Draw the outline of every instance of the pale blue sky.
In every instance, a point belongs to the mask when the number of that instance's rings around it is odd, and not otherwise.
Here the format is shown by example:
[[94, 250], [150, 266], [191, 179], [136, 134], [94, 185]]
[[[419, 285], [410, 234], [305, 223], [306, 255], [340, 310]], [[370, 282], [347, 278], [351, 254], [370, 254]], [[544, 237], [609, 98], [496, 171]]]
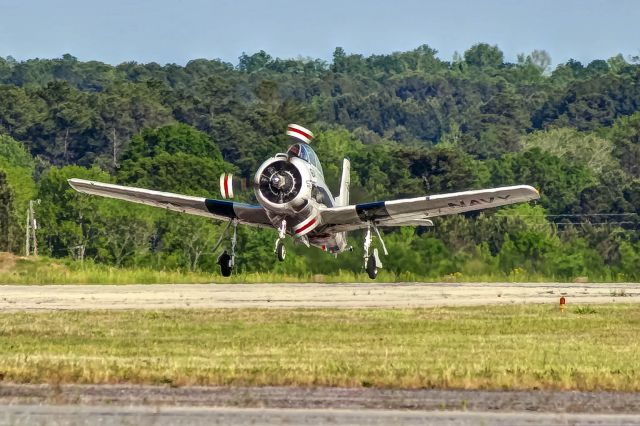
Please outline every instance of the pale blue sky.
[[514, 62], [518, 53], [528, 53], [534, 49], [545, 49], [550, 53], [554, 64], [574, 58], [586, 63], [593, 59], [606, 59], [618, 53], [628, 56], [640, 54], [640, 0], [444, 0], [440, 1], [400, 0], [385, 1], [377, 0], [244, 0], [102, 0], [0, 0], [0, 56], [10, 55], [18, 59], [58, 57], [67, 52], [83, 60], [98, 60], [114, 64], [129, 61], [183, 64], [194, 58], [218, 58], [234, 63], [242, 52], [253, 53], [262, 48], [273, 56], [287, 58], [302, 56], [330, 60], [335, 46], [341, 46], [349, 53], [373, 54], [412, 49], [425, 43], [438, 50], [441, 58], [450, 60], [454, 51], [463, 52], [476, 42], [496, 43], [504, 51], [507, 60]]

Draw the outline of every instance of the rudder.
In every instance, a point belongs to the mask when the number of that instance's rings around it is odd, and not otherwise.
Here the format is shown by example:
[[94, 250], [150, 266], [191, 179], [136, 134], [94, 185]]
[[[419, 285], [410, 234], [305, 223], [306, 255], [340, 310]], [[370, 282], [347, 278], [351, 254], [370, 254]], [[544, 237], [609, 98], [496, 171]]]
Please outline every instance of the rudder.
[[342, 174], [341, 179], [339, 196], [336, 199], [336, 206], [347, 206], [349, 203], [349, 197], [350, 175], [350, 163], [349, 159], [345, 158], [343, 160]]

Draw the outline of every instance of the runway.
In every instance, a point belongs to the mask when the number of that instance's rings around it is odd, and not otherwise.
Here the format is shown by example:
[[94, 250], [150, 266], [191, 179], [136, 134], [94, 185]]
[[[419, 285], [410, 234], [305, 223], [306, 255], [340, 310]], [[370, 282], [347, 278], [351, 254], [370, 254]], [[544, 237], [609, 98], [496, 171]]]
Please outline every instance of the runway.
[[58, 386], [5, 384], [0, 387], [0, 425], [33, 424], [62, 425], [105, 425], [244, 424], [335, 424], [342, 425], [365, 424], [382, 425], [391, 424], [476, 425], [481, 424], [504, 425], [640, 425], [640, 398], [636, 394], [607, 392], [508, 391], [422, 390], [400, 390], [359, 388], [231, 387], [184, 387], [117, 385], [64, 385]]
[[423, 411], [385, 410], [283, 409], [208, 407], [143, 407], [85, 406], [3, 406], [3, 412], [0, 416], [0, 425], [42, 424], [60, 426], [94, 425], [98, 424], [106, 426], [117, 425], [160, 426], [167, 425], [281, 425], [285, 424], [308, 425], [326, 424], [339, 425], [423, 425], [446, 426], [497, 425], [510, 426], [542, 424], [547, 425], [615, 426], [620, 425], [640, 425], [640, 419], [634, 415], [606, 414], [566, 414], [518, 412], [514, 413]]
[[369, 283], [355, 284], [220, 284], [116, 285], [0, 285], [0, 311], [111, 310], [134, 309], [220, 308], [400, 308], [545, 303], [558, 303], [560, 297], [564, 296], [568, 305], [602, 303], [640, 303], [640, 284], [627, 284], [593, 283], [588, 284], [562, 283]]

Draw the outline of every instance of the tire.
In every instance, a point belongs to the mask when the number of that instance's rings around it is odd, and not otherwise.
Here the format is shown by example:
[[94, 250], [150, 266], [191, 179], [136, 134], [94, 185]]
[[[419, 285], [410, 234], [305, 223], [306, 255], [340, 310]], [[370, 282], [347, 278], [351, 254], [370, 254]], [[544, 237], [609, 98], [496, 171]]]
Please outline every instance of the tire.
[[280, 262], [284, 261], [286, 256], [286, 249], [282, 241], [279, 241], [277, 244], [276, 251], [277, 257]]
[[218, 259], [218, 263], [220, 266], [221, 275], [225, 277], [229, 277], [231, 275], [233, 268], [231, 264], [231, 256], [225, 251]]
[[227, 265], [220, 265], [221, 273], [222, 276], [224, 277], [228, 277], [231, 275], [232, 271], [233, 268], [231, 266]]
[[378, 269], [376, 265], [376, 261], [375, 257], [372, 253], [368, 258], [366, 268], [367, 273], [370, 279], [374, 279], [377, 277]]

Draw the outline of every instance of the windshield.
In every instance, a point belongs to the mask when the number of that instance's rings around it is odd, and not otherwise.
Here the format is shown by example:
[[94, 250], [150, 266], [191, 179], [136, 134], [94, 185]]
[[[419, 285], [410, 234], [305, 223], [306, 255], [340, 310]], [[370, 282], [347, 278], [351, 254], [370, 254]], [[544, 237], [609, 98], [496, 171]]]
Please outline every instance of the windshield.
[[323, 175], [322, 167], [318, 158], [316, 154], [309, 145], [303, 144], [296, 144], [289, 147], [288, 154], [302, 159], [306, 161], [318, 169], [319, 173]]

